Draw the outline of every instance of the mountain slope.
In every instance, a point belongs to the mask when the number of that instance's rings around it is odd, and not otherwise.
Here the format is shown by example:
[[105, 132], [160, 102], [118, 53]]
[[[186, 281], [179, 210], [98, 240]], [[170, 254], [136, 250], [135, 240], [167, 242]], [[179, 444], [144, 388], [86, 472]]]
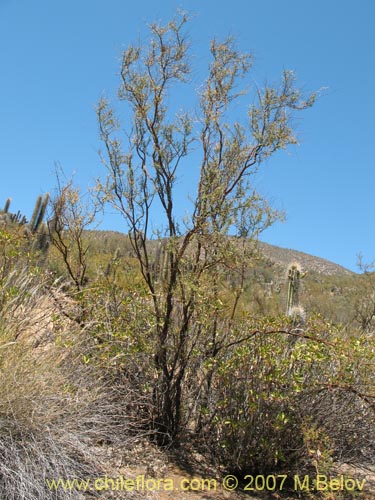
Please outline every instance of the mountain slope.
[[[304, 270], [322, 275], [331, 276], [355, 276], [355, 273], [340, 265], [322, 258], [305, 253], [297, 250], [285, 248], [259, 241], [258, 246], [260, 253], [264, 258], [277, 266], [285, 269], [291, 262], [298, 262]], [[104, 230], [93, 230], [86, 233], [96, 248], [94, 252], [113, 254], [117, 247], [120, 249], [122, 254], [129, 256], [133, 254], [131, 246], [127, 235], [116, 231]], [[153, 245], [157, 240], [153, 240]]]
[[327, 260], [299, 251], [291, 249], [288, 249], [262, 242], [258, 242], [258, 246], [261, 253], [268, 259], [275, 264], [284, 267], [288, 266], [291, 262], [298, 262], [305, 271], [312, 271], [324, 275], [354, 275], [355, 273], [342, 266]]

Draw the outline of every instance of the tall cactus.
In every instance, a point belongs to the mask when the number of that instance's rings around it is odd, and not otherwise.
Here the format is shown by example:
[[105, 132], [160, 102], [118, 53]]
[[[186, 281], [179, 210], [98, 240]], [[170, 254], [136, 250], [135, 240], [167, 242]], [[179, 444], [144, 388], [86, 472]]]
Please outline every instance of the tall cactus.
[[49, 198], [48, 192], [44, 197], [44, 198], [40, 195], [38, 196], [32, 216], [28, 225], [29, 229], [33, 234], [37, 232], [40, 228], [45, 214]]
[[3, 211], [4, 213], [8, 213], [10, 204], [11, 202], [11, 198], [7, 198]]
[[18, 211], [17, 213], [13, 213], [9, 212], [9, 208], [11, 203], [11, 198], [7, 198], [3, 210], [0, 210], [0, 223], [2, 226], [6, 226], [13, 223], [14, 224], [23, 225], [27, 223], [27, 220], [25, 216], [20, 213], [22, 212]]
[[301, 269], [298, 263], [292, 263], [288, 268], [288, 285], [287, 308], [287, 315], [290, 315], [291, 309], [299, 305], [299, 291], [301, 275]]
[[[300, 328], [304, 325], [306, 318], [304, 308], [300, 305], [299, 300], [300, 283], [302, 278], [307, 274], [302, 272], [301, 268], [298, 263], [291, 263], [288, 268], [288, 285], [287, 308], [286, 314], [292, 319], [292, 323], [295, 328]], [[292, 345], [294, 345], [296, 338], [292, 336], [291, 341]]]
[[11, 203], [11, 198], [7, 198], [5, 205], [3, 210], [0, 210], [0, 225], [3, 226], [16, 225], [24, 227], [24, 233], [29, 240], [33, 249], [44, 252], [48, 249], [49, 243], [49, 237], [46, 225], [43, 222], [49, 199], [49, 195], [47, 193], [44, 197], [40, 195], [37, 199], [32, 216], [28, 223], [25, 216], [19, 211], [16, 213], [9, 212], [9, 208]]
[[159, 243], [155, 253], [154, 269], [156, 281], [161, 282], [165, 281], [167, 279], [168, 271], [168, 254], [167, 241], [162, 239]]
[[47, 207], [49, 199], [49, 195], [48, 193], [43, 197], [40, 195], [38, 196], [30, 222], [28, 224], [28, 229], [33, 236], [33, 248], [44, 253], [47, 251], [49, 244], [49, 237], [47, 228], [43, 221]]

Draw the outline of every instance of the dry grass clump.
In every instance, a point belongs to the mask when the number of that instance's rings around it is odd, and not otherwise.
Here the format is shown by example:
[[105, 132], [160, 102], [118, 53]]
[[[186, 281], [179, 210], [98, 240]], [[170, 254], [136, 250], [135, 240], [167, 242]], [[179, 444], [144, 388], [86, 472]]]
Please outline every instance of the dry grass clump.
[[0, 359], [0, 497], [9, 500], [23, 500], [73, 498], [85, 498], [77, 491], [49, 491], [45, 479], [95, 478], [103, 474], [100, 457], [95, 451], [107, 442], [128, 447], [136, 423], [128, 413], [128, 402], [136, 397], [128, 387], [115, 388], [92, 364], [83, 362], [83, 354], [89, 347], [89, 335], [82, 331], [76, 332], [76, 326], [64, 321], [64, 327], [57, 332], [55, 326], [57, 315], [53, 302], [48, 300], [44, 278], [32, 274], [29, 269], [25, 268], [11, 273], [1, 282]]

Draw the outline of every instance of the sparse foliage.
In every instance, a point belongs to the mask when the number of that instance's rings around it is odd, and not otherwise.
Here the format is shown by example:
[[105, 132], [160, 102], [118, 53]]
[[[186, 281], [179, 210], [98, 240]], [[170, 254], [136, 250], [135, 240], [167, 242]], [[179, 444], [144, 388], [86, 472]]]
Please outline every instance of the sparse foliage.
[[[225, 336], [230, 335], [241, 291], [241, 277], [233, 300], [224, 306], [221, 299], [220, 278], [227, 268], [243, 274], [251, 245], [242, 245], [241, 238], [254, 239], [279, 216], [254, 189], [251, 181], [261, 162], [278, 150], [297, 142], [290, 121], [293, 112], [311, 106], [315, 98], [314, 93], [305, 100], [295, 85], [294, 75], [288, 70], [283, 73], [280, 87], [266, 87], [256, 91], [256, 102], [249, 106], [245, 125], [231, 118], [231, 107], [245, 93], [237, 87], [248, 76], [252, 63], [252, 55], [239, 53], [231, 37], [221, 42], [213, 39], [210, 49], [212, 60], [209, 66], [207, 79], [200, 89], [196, 114], [179, 111], [174, 114], [168, 107], [173, 87], [187, 83], [191, 69], [188, 42], [184, 33], [187, 17], [183, 13], [165, 26], [152, 24], [149, 47], [131, 46], [123, 52], [118, 100], [126, 102], [132, 115], [125, 142], [119, 136], [120, 124], [108, 100], [102, 99], [97, 108], [101, 138], [106, 149], [101, 158], [108, 171], [107, 181], [98, 183], [98, 193], [103, 202], [109, 202], [124, 216], [129, 232], [129, 237], [150, 295], [154, 317], [153, 338], [155, 353], [156, 382], [154, 392], [156, 409], [155, 426], [162, 439], [174, 440], [180, 431], [183, 417], [183, 385], [197, 351], [201, 349], [214, 353], [219, 350]], [[200, 149], [200, 158], [195, 170], [198, 176], [197, 192], [191, 203], [191, 213], [179, 222], [175, 206], [176, 184], [181, 174], [188, 168], [194, 171], [194, 165], [187, 166], [193, 146]], [[165, 237], [163, 271], [155, 273], [156, 262], [148, 244], [156, 229], [158, 236]], [[222, 325], [221, 316], [227, 307], [232, 308], [231, 321]]]
[[72, 180], [62, 183], [61, 175], [57, 174], [57, 191], [55, 197], [50, 200], [51, 214], [48, 222], [49, 236], [52, 244], [57, 250], [63, 259], [67, 273], [71, 281], [77, 292], [81, 291], [85, 282], [87, 267], [87, 259], [89, 247], [87, 242], [85, 241], [84, 232], [94, 223], [96, 215], [96, 207], [91, 202], [86, 203], [80, 193], [78, 188], [74, 186]]

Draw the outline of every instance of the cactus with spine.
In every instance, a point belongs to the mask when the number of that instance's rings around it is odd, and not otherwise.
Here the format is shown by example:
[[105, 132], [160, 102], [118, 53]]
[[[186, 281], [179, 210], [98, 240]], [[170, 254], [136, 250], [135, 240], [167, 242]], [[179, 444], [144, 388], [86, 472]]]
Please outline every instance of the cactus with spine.
[[9, 212], [9, 208], [11, 203], [11, 198], [7, 198], [4, 208], [0, 213], [0, 222], [4, 225], [15, 224], [25, 227], [25, 234], [32, 242], [32, 247], [37, 250], [44, 252], [48, 249], [48, 233], [46, 225], [43, 222], [49, 199], [49, 195], [47, 193], [44, 197], [40, 195], [37, 199], [32, 216], [28, 223], [25, 216], [19, 211], [16, 213]]
[[34, 237], [33, 240], [33, 248], [40, 251], [44, 253], [47, 251], [49, 244], [49, 240], [48, 231], [45, 223], [43, 222], [49, 199], [48, 192], [44, 197], [38, 196], [32, 216], [28, 225], [28, 227]]
[[11, 202], [11, 198], [7, 198], [3, 211], [3, 213], [8, 213], [10, 204]]
[[40, 195], [38, 196], [32, 216], [28, 225], [30, 231], [34, 234], [40, 229], [43, 221], [47, 206], [49, 198], [48, 193], [43, 197]]
[[299, 300], [300, 283], [302, 278], [307, 274], [302, 272], [301, 268], [298, 263], [291, 263], [288, 268], [288, 277], [287, 275], [288, 283], [287, 308], [286, 314], [293, 319], [293, 322], [297, 324], [303, 324], [305, 319], [305, 315], [303, 307], [300, 305]]
[[167, 279], [168, 271], [168, 254], [167, 243], [165, 240], [161, 240], [158, 244], [157, 248], [156, 248], [153, 266], [155, 280], [158, 282], [162, 282]]
[[11, 198], [7, 198], [3, 210], [0, 210], [0, 225], [2, 226], [6, 226], [10, 224], [14, 224], [23, 225], [27, 223], [27, 220], [25, 216], [20, 213], [22, 212], [18, 211], [17, 213], [13, 213], [9, 212], [9, 208], [11, 203]]

